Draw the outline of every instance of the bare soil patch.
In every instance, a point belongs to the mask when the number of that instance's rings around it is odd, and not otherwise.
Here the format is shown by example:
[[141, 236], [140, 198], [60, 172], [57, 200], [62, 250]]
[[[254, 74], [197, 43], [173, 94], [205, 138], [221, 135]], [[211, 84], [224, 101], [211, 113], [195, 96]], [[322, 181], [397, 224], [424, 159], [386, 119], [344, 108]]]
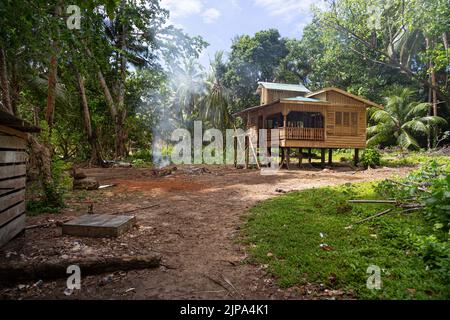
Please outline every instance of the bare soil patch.
[[263, 176], [256, 170], [239, 170], [231, 167], [208, 166], [206, 171], [192, 170], [193, 166], [181, 166], [174, 174], [164, 177], [155, 177], [149, 169], [123, 168], [97, 168], [84, 170], [88, 176], [97, 178], [101, 184], [116, 184], [115, 187], [92, 191], [73, 192], [68, 207], [60, 214], [47, 214], [28, 218], [28, 225], [64, 220], [87, 213], [87, 201], [94, 202], [94, 213], [118, 213], [142, 207], [154, 207], [133, 212], [139, 222], [133, 230], [115, 239], [99, 239], [62, 236], [59, 226], [30, 229], [0, 250], [0, 263], [23, 261], [34, 263], [51, 260], [67, 260], [88, 258], [142, 255], [158, 253], [163, 256], [161, 268], [82, 277], [82, 288], [69, 296], [64, 295], [65, 279], [54, 281], [37, 281], [0, 289], [0, 297], [8, 299], [26, 298], [127, 299], [282, 299], [351, 298], [351, 293], [344, 293], [339, 290], [329, 291], [317, 284], [281, 289], [275, 284], [275, 280], [267, 275], [263, 266], [248, 264], [246, 248], [236, 241], [247, 210], [258, 202], [290, 191], [323, 186], [381, 179], [396, 175], [405, 175], [412, 168], [382, 168], [374, 170], [358, 171], [345, 167], [336, 167], [325, 169], [282, 170], [277, 175]]

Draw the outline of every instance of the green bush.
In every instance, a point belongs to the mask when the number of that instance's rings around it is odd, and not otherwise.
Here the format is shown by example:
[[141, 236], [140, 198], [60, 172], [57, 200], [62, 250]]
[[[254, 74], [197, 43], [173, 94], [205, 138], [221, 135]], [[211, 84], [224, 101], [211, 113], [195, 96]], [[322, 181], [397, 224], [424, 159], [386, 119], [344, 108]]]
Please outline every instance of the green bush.
[[428, 267], [437, 271], [440, 276], [446, 281], [450, 281], [450, 248], [449, 241], [450, 219], [450, 166], [442, 165], [434, 161], [422, 165], [420, 169], [411, 173], [405, 178], [399, 181], [385, 180], [379, 183], [376, 187], [376, 192], [384, 198], [392, 198], [406, 203], [411, 202], [415, 202], [424, 206], [423, 213], [427, 219], [430, 227], [427, 236], [409, 233], [408, 236]]
[[371, 167], [373, 168], [380, 165], [381, 161], [381, 155], [377, 150], [369, 148], [364, 151], [361, 158], [360, 163], [365, 167]]
[[32, 215], [43, 213], [56, 213], [60, 211], [60, 209], [64, 207], [64, 196], [70, 189], [73, 181], [67, 171], [71, 164], [55, 157], [52, 161], [51, 171], [52, 170], [52, 183], [45, 183], [42, 187], [42, 193], [39, 199], [34, 199], [28, 200], [26, 204], [28, 212]]
[[424, 196], [424, 202], [428, 218], [436, 224], [434, 225], [437, 229], [441, 229], [445, 232], [448, 232], [450, 229], [450, 175], [447, 175], [431, 181], [431, 188], [430, 186], [431, 193], [426, 193]]

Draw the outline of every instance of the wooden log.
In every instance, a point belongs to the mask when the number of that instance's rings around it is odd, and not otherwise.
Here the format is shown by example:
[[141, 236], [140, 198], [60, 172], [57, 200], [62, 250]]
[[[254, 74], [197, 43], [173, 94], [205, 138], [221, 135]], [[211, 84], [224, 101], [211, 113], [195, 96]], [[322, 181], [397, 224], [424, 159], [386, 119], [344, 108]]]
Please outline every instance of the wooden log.
[[100, 274], [118, 271], [140, 270], [143, 269], [156, 268], [160, 266], [161, 256], [156, 255], [151, 255], [127, 257], [107, 257], [85, 258], [81, 260], [73, 259], [75, 260], [46, 261], [42, 263], [30, 262], [17, 262], [0, 265], [0, 282], [10, 284], [20, 281], [68, 278], [67, 267], [71, 265], [75, 265], [80, 266], [81, 276]]

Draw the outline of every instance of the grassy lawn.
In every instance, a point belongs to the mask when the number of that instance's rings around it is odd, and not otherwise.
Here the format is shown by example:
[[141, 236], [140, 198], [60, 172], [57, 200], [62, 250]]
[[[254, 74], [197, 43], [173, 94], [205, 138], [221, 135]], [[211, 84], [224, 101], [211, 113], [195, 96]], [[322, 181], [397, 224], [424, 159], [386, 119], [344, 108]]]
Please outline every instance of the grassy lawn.
[[[321, 283], [331, 289], [344, 289], [353, 292], [356, 297], [362, 299], [440, 299], [449, 297], [449, 285], [444, 283], [434, 271], [429, 270], [408, 239], [407, 233], [422, 235], [430, 234], [430, 227], [419, 213], [400, 214], [394, 211], [371, 221], [356, 225], [351, 229], [344, 228], [359, 220], [382, 211], [391, 206], [375, 204], [347, 204], [348, 199], [375, 199], [374, 183], [359, 183], [340, 186], [306, 190], [287, 194], [264, 202], [252, 208], [249, 213], [247, 222], [243, 228], [244, 242], [249, 245], [251, 252], [251, 262], [266, 264], [269, 272], [277, 278], [279, 286], [288, 287], [299, 284], [312, 283]], [[368, 275], [366, 271], [370, 264], [381, 267], [381, 290], [369, 290], [366, 286]], [[320, 244], [327, 244], [333, 248], [329, 251], [322, 249]]]

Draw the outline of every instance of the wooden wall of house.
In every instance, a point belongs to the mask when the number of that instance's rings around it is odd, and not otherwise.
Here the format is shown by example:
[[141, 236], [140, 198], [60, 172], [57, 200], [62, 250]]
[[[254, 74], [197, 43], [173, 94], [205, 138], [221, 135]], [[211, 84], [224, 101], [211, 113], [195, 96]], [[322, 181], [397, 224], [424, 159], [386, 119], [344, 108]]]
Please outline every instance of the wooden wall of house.
[[295, 97], [304, 95], [304, 93], [291, 91], [275, 90], [270, 90], [262, 87], [261, 92], [261, 97], [260, 104], [262, 105], [267, 104], [280, 99], [287, 98]]
[[26, 172], [26, 140], [27, 136], [23, 133], [5, 126], [0, 126], [0, 247], [2, 246], [22, 231], [25, 227], [25, 194]]

